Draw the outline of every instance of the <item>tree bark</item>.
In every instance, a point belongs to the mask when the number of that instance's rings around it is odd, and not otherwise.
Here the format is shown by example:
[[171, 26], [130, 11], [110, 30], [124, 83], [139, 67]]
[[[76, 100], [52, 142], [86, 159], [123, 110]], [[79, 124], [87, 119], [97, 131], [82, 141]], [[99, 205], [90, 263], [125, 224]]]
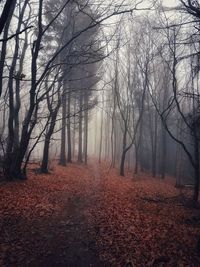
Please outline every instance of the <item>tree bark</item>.
[[101, 121], [100, 136], [99, 151], [99, 163], [101, 163], [102, 150], [103, 136], [103, 110], [102, 108], [101, 115]]
[[135, 146], [135, 163], [134, 174], [137, 174], [138, 172], [138, 160], [139, 162], [138, 155], [139, 146], [137, 143]]
[[72, 162], [72, 153], [71, 138], [71, 120], [70, 116], [71, 110], [71, 94], [69, 91], [68, 96], [68, 102], [67, 111], [68, 115], [67, 120], [67, 137], [68, 149], [67, 158], [67, 162], [70, 163]]
[[8, 21], [9, 20], [9, 16], [13, 16], [12, 15], [14, 11], [16, 1], [14, 0], [7, 0], [4, 6], [3, 11], [0, 18], [0, 34], [1, 34], [4, 28], [4, 27]]
[[[21, 137], [19, 147], [13, 154], [12, 164], [11, 164], [9, 170], [7, 167], [5, 170], [5, 175], [11, 178], [20, 179], [26, 179], [26, 176], [23, 174], [22, 169], [23, 160], [27, 150], [32, 132], [37, 122], [38, 103], [35, 102], [35, 95], [38, 84], [37, 79], [37, 75], [38, 65], [37, 63], [40, 47], [43, 34], [42, 21], [43, 0], [39, 0], [38, 17], [38, 33], [36, 41], [34, 42], [34, 46], [32, 50], [31, 73], [31, 88], [29, 92], [29, 106], [25, 118], [23, 122]], [[12, 126], [10, 120], [10, 129], [12, 132]]]
[[195, 185], [194, 188], [193, 200], [196, 204], [198, 202], [199, 192], [199, 188], [200, 182], [199, 184], [200, 174], [200, 165], [199, 148], [199, 144], [198, 137], [196, 136], [194, 136], [194, 157], [195, 161], [194, 176]]
[[43, 157], [41, 167], [41, 171], [42, 173], [46, 173], [50, 172], [48, 171], [49, 153], [49, 148], [51, 140], [51, 137], [54, 131], [54, 127], [55, 129], [57, 115], [60, 107], [60, 100], [58, 100], [58, 103], [55, 109], [52, 113], [51, 116], [51, 120], [50, 125], [48, 129], [47, 133], [45, 137], [44, 147], [43, 152]]
[[[18, 123], [18, 117], [19, 109], [16, 109], [15, 106], [14, 96], [13, 83], [15, 72], [18, 57], [19, 51], [19, 36], [16, 36], [15, 41], [15, 47], [12, 61], [9, 73], [8, 86], [9, 104], [9, 108], [8, 129], [8, 138], [7, 149], [6, 154], [5, 165], [4, 169], [8, 179], [13, 179], [12, 175], [10, 172], [10, 166], [14, 160], [16, 156], [16, 149], [18, 148], [19, 142], [19, 132], [14, 131], [14, 121]], [[18, 32], [20, 30], [25, 11], [27, 5], [27, 1], [25, 1], [18, 19], [18, 23], [17, 30]], [[16, 99], [17, 101], [16, 104], [18, 108], [20, 102], [20, 98], [18, 88], [16, 88]], [[18, 136], [18, 142], [16, 145], [16, 139]], [[18, 78], [17, 76], [16, 79]], [[19, 128], [19, 123], [18, 126]]]
[[61, 138], [61, 144], [60, 157], [59, 164], [63, 166], [66, 166], [67, 161], [66, 158], [66, 123], [67, 107], [67, 102], [66, 104], [67, 98], [66, 100], [67, 90], [66, 85], [64, 85], [63, 88], [62, 105], [62, 121]]
[[125, 171], [124, 168], [125, 170], [125, 165], [126, 153], [124, 150], [122, 153], [120, 167], [120, 174], [121, 176], [125, 176]]
[[79, 101], [79, 106], [80, 110], [79, 117], [79, 137], [78, 152], [78, 163], [82, 163], [83, 161], [82, 145], [82, 114], [83, 116], [82, 112], [83, 100], [82, 92], [80, 92]]
[[87, 164], [88, 154], [88, 97], [86, 93], [85, 98], [85, 104], [84, 119], [84, 160], [85, 164]]
[[126, 154], [128, 150], [126, 149], [127, 137], [127, 129], [125, 125], [125, 130], [123, 136], [123, 149], [121, 157], [120, 170], [120, 174], [121, 176], [125, 176], [125, 169], [124, 171], [125, 167], [125, 164]]
[[[73, 144], [72, 148], [72, 152], [73, 158], [75, 157], [76, 143], [76, 118], [74, 115], [73, 122], [73, 131], [72, 144]], [[74, 99], [74, 114], [76, 110], [76, 99]]]
[[166, 147], [167, 149], [166, 144], [167, 146], [166, 139], [166, 134], [167, 134], [165, 129], [163, 125], [162, 126], [162, 131], [161, 135], [162, 133], [161, 139], [162, 137], [162, 145], [161, 160], [161, 178], [163, 179], [165, 178], [166, 168], [166, 154], [167, 150]]
[[[6, 13], [6, 22], [3, 35], [3, 39], [5, 39], [6, 40], [2, 42], [1, 52], [0, 61], [1, 62], [0, 67], [0, 95], [1, 97], [3, 86], [3, 74], [5, 58], [6, 58], [7, 43], [6, 38], [7, 40], [10, 25], [13, 13], [15, 8], [16, 0], [12, 0], [8, 13]], [[4, 27], [4, 25], [2, 24], [0, 25]], [[9, 1], [6, 2], [9, 3]]]

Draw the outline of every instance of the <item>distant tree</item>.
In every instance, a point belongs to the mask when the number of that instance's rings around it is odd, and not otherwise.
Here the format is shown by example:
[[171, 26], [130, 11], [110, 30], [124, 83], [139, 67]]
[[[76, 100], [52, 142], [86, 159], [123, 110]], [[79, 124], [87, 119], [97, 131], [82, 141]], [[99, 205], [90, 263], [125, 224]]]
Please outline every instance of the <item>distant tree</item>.
[[[123, 0], [118, 3], [109, 3], [105, 6], [100, 3], [91, 10], [90, 6], [88, 2], [64, 1], [56, 1], [55, 5], [55, 9], [48, 11], [51, 16], [47, 20], [47, 12], [43, 12], [46, 2], [43, 0], [37, 2], [21, 1], [17, 1], [18, 9], [11, 8], [4, 28], [1, 55], [0, 78], [0, 90], [5, 84], [4, 96], [8, 102], [8, 108], [6, 111], [6, 120], [8, 117], [8, 124], [5, 125], [8, 129], [7, 148], [5, 149], [4, 172], [5, 176], [9, 179], [26, 179], [26, 175], [23, 171], [24, 160], [30, 158], [30, 154], [36, 143], [33, 142], [34, 137], [34, 133], [39, 136], [35, 139], [41, 138], [40, 128], [36, 126], [40, 123], [43, 118], [41, 112], [48, 109], [48, 107], [42, 107], [48, 93], [50, 97], [54, 87], [49, 85], [46, 91], [45, 82], [59, 65], [63, 67], [62, 72], [66, 71], [67, 76], [72, 66], [74, 70], [81, 66], [98, 62], [104, 58], [101, 54], [99, 59], [99, 46], [102, 42], [102, 39], [94, 38], [98, 28], [107, 20], [114, 16], [131, 12], [138, 9], [141, 3], [133, 3], [130, 8], [123, 4]], [[61, 23], [61, 27], [67, 10], [74, 10], [74, 17], [71, 21], [74, 27], [67, 20], [65, 29], [61, 30], [59, 35], [54, 34], [54, 40], [47, 40], [55, 30], [55, 24]], [[8, 37], [13, 34], [10, 27], [11, 19], [11, 14], [15, 14], [15, 18], [18, 22], [17, 31], [22, 32], [19, 39], [19, 34], [14, 34], [15, 40]], [[69, 88], [69, 78], [63, 77], [63, 81], [66, 81], [63, 88]], [[75, 96], [79, 99], [82, 94], [84, 104], [84, 89], [80, 93]], [[8, 44], [12, 46], [14, 40], [16, 45], [13, 49], [7, 50]], [[32, 25], [30, 32], [24, 31], [24, 27], [29, 28], [31, 23]], [[76, 48], [73, 52], [69, 53], [72, 47]], [[26, 65], [26, 77], [23, 72]], [[87, 89], [93, 86], [82, 86]], [[67, 18], [71, 18], [71, 12]], [[19, 10], [21, 15], [16, 14]], [[20, 90], [24, 86], [25, 90]], [[13, 23], [12, 28], [16, 27]], [[70, 122], [68, 119], [68, 126]]]
[[[197, 75], [194, 74], [195, 67], [198, 60], [195, 50], [195, 47], [192, 48], [193, 43], [189, 42], [182, 45], [182, 22], [180, 22], [177, 27], [175, 22], [173, 27], [163, 27], [162, 30], [164, 30], [167, 38], [165, 39], [167, 51], [163, 48], [158, 50], [163, 59], [167, 65], [170, 72], [171, 82], [171, 91], [168, 97], [168, 104], [162, 109], [155, 100], [153, 94], [152, 96], [153, 102], [165, 128], [170, 137], [181, 146], [187, 157], [194, 171], [194, 186], [193, 199], [195, 203], [198, 201], [200, 172], [199, 151], [199, 104], [198, 97], [199, 99], [198, 86], [199, 80]], [[181, 84], [178, 78], [180, 65], [183, 61], [188, 66], [187, 73], [191, 72], [188, 82], [186, 77], [185, 81], [192, 86], [187, 88], [187, 90], [184, 90], [184, 84]], [[175, 113], [179, 116], [177, 116], [181, 122], [177, 125], [181, 126], [182, 136], [178, 135], [171, 126], [171, 122], [170, 118]], [[184, 46], [193, 53], [189, 53], [183, 54], [183, 48]], [[192, 7], [194, 2], [188, 1], [187, 9]], [[187, 60], [191, 58], [194, 58], [192, 66]], [[192, 10], [196, 10], [195, 6]]]

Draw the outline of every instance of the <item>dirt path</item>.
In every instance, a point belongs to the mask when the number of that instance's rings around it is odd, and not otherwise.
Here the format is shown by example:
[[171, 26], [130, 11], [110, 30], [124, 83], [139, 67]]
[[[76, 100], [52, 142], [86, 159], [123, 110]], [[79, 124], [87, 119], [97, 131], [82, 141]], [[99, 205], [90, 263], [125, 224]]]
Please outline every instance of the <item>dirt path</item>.
[[100, 174], [98, 166], [93, 162], [91, 166], [89, 167], [91, 175], [93, 175], [93, 182], [90, 186], [90, 190], [89, 190], [87, 195], [83, 196], [76, 195], [69, 199], [63, 193], [62, 198], [62, 203], [66, 202], [66, 211], [62, 215], [59, 221], [57, 221], [53, 228], [54, 233], [52, 237], [50, 234], [51, 239], [54, 239], [56, 245], [56, 232], [59, 237], [59, 232], [63, 232], [63, 229], [66, 234], [61, 244], [59, 239], [57, 242], [59, 245], [46, 259], [41, 262], [32, 263], [31, 265], [39, 266], [43, 267], [44, 266], [52, 267], [56, 266], [75, 267], [102, 267], [103, 265], [100, 261], [96, 252], [94, 248], [94, 242], [91, 238], [89, 233], [92, 226], [87, 224], [87, 220], [85, 216], [85, 210], [92, 205], [96, 205], [95, 197], [95, 193], [98, 189], [100, 178]]
[[188, 266], [195, 267], [200, 266], [200, 258], [196, 248], [199, 234], [199, 220], [192, 220], [199, 217], [199, 210], [189, 209], [180, 204], [178, 197], [180, 192], [169, 183], [145, 176], [133, 181], [132, 177], [120, 177], [117, 170], [111, 170], [108, 174], [108, 166], [94, 162], [88, 166], [68, 164], [67, 168], [55, 165], [51, 175], [42, 175], [30, 170], [28, 182], [3, 183], [0, 187], [0, 267], [80, 267], [155, 266], [154, 262], [162, 260], [168, 261], [162, 266]]
[[57, 266], [70, 267], [103, 267], [95, 250], [95, 242], [92, 238], [91, 232], [94, 227], [93, 223], [88, 221], [88, 209], [96, 207], [97, 203], [96, 199], [96, 193], [98, 189], [100, 178], [98, 167], [94, 165], [88, 167], [72, 164], [66, 168], [56, 167], [53, 174], [43, 176], [30, 172], [30, 178], [26, 183], [10, 184], [5, 185], [5, 188], [0, 188], [2, 196], [5, 200], [1, 203], [0, 212], [0, 266], [11, 267], [53, 267]]

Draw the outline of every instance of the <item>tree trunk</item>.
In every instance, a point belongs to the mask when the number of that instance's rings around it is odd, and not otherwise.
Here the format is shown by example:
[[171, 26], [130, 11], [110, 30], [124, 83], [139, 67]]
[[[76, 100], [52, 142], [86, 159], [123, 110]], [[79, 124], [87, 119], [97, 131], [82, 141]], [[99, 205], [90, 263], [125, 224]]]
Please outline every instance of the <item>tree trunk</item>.
[[49, 138], [50, 134], [49, 132], [48, 132], [45, 138], [43, 153], [42, 163], [41, 166], [41, 170], [40, 168], [41, 173], [48, 173], [48, 169], [49, 153], [50, 137]]
[[196, 204], [198, 202], [199, 190], [200, 168], [200, 164], [199, 159], [200, 161], [199, 154], [199, 144], [198, 137], [196, 136], [193, 138], [195, 139], [194, 142], [194, 150], [195, 148], [194, 155], [195, 161], [194, 176], [194, 180], [195, 184], [194, 189], [193, 200]]
[[[12, 177], [10, 170], [10, 167], [16, 155], [14, 149], [13, 145], [14, 145], [15, 134], [14, 129], [14, 117], [16, 116], [14, 111], [14, 98], [13, 83], [14, 71], [15, 71], [18, 54], [19, 46], [19, 39], [20, 38], [16, 37], [16, 41], [13, 58], [12, 61], [9, 73], [8, 85], [9, 105], [8, 129], [8, 137], [6, 153], [4, 170], [7, 178], [9, 179], [13, 179], [16, 177]], [[21, 22], [23, 17], [23, 12], [21, 12], [18, 22], [18, 26], [17, 29], [19, 30], [21, 26]], [[8, 19], [8, 24], [5, 29], [5, 34], [8, 34], [8, 30], [10, 23], [11, 17], [9, 21]], [[2, 48], [6, 54], [6, 43], [4, 44], [3, 42]], [[13, 5], [11, 12], [12, 14], [14, 10], [14, 6]], [[3, 66], [2, 66], [0, 71], [3, 73]], [[5, 55], [1, 55], [2, 60]], [[24, 6], [24, 10], [23, 10], [24, 12], [25, 8]]]
[[198, 202], [199, 192], [199, 177], [200, 179], [199, 175], [200, 167], [199, 169], [199, 165], [200, 164], [196, 165], [195, 170], [195, 174], [194, 176], [195, 180], [195, 184], [193, 197], [193, 201], [196, 203]]
[[137, 174], [138, 172], [138, 154], [139, 146], [137, 143], [135, 146], [135, 163], [134, 174]]
[[59, 164], [63, 166], [66, 166], [66, 118], [67, 112], [66, 95], [67, 93], [66, 86], [65, 84], [63, 89], [62, 104], [62, 122], [61, 139], [61, 144], [60, 157]]
[[7, 22], [8, 24], [9, 16], [13, 16], [12, 15], [14, 11], [16, 1], [14, 0], [7, 0], [4, 6], [3, 10], [1, 14], [0, 21], [0, 34], [1, 34], [3, 30], [5, 25], [6, 25]]
[[103, 110], [102, 108], [101, 117], [101, 121], [100, 136], [99, 151], [99, 163], [101, 163], [102, 150], [103, 136]]
[[176, 147], [176, 183], [175, 187], [179, 188], [181, 185], [181, 169], [182, 157], [182, 153], [181, 148], [179, 144], [177, 144]]
[[152, 176], [155, 177], [156, 177], [156, 173], [157, 161], [157, 111], [155, 111], [154, 120], [155, 118], [154, 133], [153, 137], [152, 152]]
[[112, 155], [111, 167], [114, 168], [115, 166], [117, 150], [116, 146], [117, 140], [117, 127], [116, 112], [117, 104], [119, 107], [118, 96], [117, 97], [118, 89], [118, 85], [119, 87], [118, 80], [118, 71], [119, 55], [119, 51], [117, 50], [116, 58], [115, 62], [114, 79], [114, 86], [112, 86], [112, 92], [111, 96], [113, 99], [113, 107], [111, 125], [111, 157]]
[[[38, 33], [36, 41], [34, 43], [34, 50], [32, 50], [31, 71], [31, 88], [29, 91], [29, 105], [23, 123], [20, 142], [19, 147], [13, 154], [12, 163], [10, 166], [6, 165], [6, 172], [5, 174], [13, 178], [21, 179], [25, 179], [26, 177], [22, 171], [23, 160], [27, 150], [32, 132], [37, 122], [38, 108], [38, 103], [36, 103], [35, 97], [36, 91], [38, 84], [37, 78], [38, 64], [37, 64], [40, 47], [43, 33], [42, 20], [43, 1], [40, 0], [38, 10]], [[11, 121], [10, 126], [11, 128]]]
[[[72, 141], [73, 145], [72, 148], [72, 154], [74, 159], [75, 155], [76, 143], [76, 116], [74, 116], [73, 121], [73, 134]], [[74, 99], [74, 114], [76, 110], [76, 99]]]
[[161, 178], [163, 179], [165, 178], [166, 166], [166, 154], [167, 150], [166, 147], [167, 149], [166, 144], [166, 131], [163, 125], [162, 126], [162, 148], [161, 163]]
[[120, 175], [123, 176], [125, 176], [125, 170], [124, 172], [125, 166], [126, 153], [124, 150], [121, 157], [120, 171]]
[[138, 172], [138, 166], [140, 162], [140, 168], [142, 172], [141, 156], [141, 150], [142, 142], [143, 126], [143, 115], [142, 115], [139, 127], [139, 131], [136, 135], [135, 144], [135, 168], [134, 173], [137, 174]]
[[98, 137], [97, 126], [98, 125], [97, 120], [98, 116], [97, 118], [97, 112], [96, 110], [95, 117], [95, 124], [94, 129], [95, 127], [94, 132], [95, 137], [94, 144], [94, 150], [95, 158], [99, 157], [98, 156], [98, 150], [97, 137]]
[[30, 138], [30, 132], [26, 135], [27, 136], [23, 135], [23, 139], [21, 139], [20, 145], [18, 149], [16, 149], [12, 155], [11, 160], [9, 163], [7, 160], [4, 171], [6, 176], [9, 180], [17, 179], [24, 180], [27, 178], [25, 173], [23, 173], [22, 168], [23, 160], [26, 153]]
[[124, 170], [125, 168], [125, 163], [127, 149], [126, 148], [127, 139], [126, 141], [127, 135], [127, 129], [125, 125], [125, 131], [123, 137], [123, 151], [121, 156], [120, 171], [120, 175], [123, 176], [125, 175], [125, 170]]
[[19, 146], [19, 138], [20, 140], [19, 131], [19, 125], [20, 127], [19, 118], [19, 113], [21, 105], [20, 93], [21, 77], [22, 79], [23, 69], [24, 60], [26, 52], [28, 45], [28, 35], [29, 34], [25, 33], [25, 39], [24, 44], [22, 49], [22, 53], [20, 58], [18, 74], [16, 80], [16, 88], [15, 90], [16, 94], [15, 98], [16, 104], [15, 103], [14, 126], [14, 149], [17, 149]]
[[[6, 16], [6, 22], [3, 35], [3, 39], [5, 39], [5, 41], [2, 42], [1, 52], [0, 61], [1, 62], [0, 67], [0, 95], [1, 97], [3, 86], [3, 76], [4, 64], [7, 52], [7, 43], [6, 38], [7, 40], [8, 34], [8, 33], [12, 17], [13, 13], [15, 8], [16, 0], [14, 0], [12, 4], [10, 3], [11, 4], [9, 8], [9, 12], [5, 14]], [[0, 26], [4, 26], [3, 24]], [[6, 2], [9, 3], [9, 1]]]
[[86, 110], [84, 112], [84, 158], [85, 164], [87, 164], [88, 154], [88, 97], [86, 94], [85, 99], [85, 106]]
[[59, 101], [56, 107], [51, 116], [52, 116], [50, 125], [47, 131], [47, 133], [45, 137], [44, 147], [43, 152], [43, 157], [41, 167], [41, 172], [44, 173], [48, 173], [48, 169], [49, 155], [49, 148], [51, 140], [51, 137], [54, 131], [55, 126], [56, 124], [56, 120], [60, 105], [60, 101]]
[[105, 154], [104, 156], [105, 162], [108, 158], [109, 160], [110, 148], [109, 140], [110, 126], [110, 121], [108, 116], [106, 113], [106, 121], [105, 119], [107, 127], [105, 128], [104, 126], [104, 137], [105, 141], [104, 139], [105, 145]]
[[[115, 167], [116, 155], [116, 136], [115, 121], [115, 105], [114, 103], [114, 108], [112, 116], [111, 134], [111, 168], [114, 168]], [[115, 104], [115, 99], [114, 102]]]
[[67, 113], [68, 111], [67, 126], [67, 137], [68, 147], [67, 162], [70, 163], [72, 162], [72, 155], [71, 140], [71, 119], [70, 115], [71, 111], [71, 94], [69, 91], [68, 98], [68, 105], [67, 109], [68, 107]]
[[82, 147], [82, 112], [83, 98], [82, 94], [80, 91], [79, 106], [80, 110], [79, 117], [79, 139], [78, 154], [78, 163], [82, 163], [83, 162]]

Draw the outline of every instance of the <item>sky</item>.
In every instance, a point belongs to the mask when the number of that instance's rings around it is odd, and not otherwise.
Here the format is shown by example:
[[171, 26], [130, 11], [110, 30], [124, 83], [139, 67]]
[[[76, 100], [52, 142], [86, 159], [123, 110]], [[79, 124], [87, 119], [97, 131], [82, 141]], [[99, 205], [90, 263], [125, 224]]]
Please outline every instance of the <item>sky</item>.
[[175, 6], [179, 4], [181, 2], [177, 0], [163, 0], [164, 5], [169, 6]]

